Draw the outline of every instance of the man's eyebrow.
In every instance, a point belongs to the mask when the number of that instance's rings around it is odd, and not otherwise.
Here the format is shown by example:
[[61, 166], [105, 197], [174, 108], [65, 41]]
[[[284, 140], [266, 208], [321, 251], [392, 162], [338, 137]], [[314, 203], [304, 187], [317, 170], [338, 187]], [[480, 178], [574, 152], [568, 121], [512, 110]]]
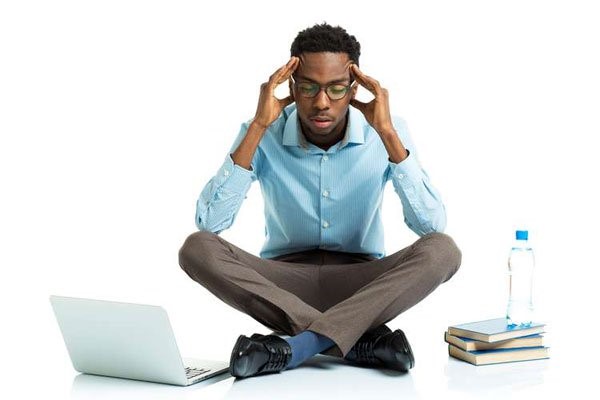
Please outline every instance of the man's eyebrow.
[[[352, 81], [352, 77], [345, 77], [343, 78], [335, 79], [328, 82], [323, 85], [328, 85], [337, 83], [341, 83], [345, 82]], [[301, 75], [300, 75], [293, 77], [298, 80], [308, 81], [312, 83], [316, 83], [318, 84], [320, 83], [308, 77]]]

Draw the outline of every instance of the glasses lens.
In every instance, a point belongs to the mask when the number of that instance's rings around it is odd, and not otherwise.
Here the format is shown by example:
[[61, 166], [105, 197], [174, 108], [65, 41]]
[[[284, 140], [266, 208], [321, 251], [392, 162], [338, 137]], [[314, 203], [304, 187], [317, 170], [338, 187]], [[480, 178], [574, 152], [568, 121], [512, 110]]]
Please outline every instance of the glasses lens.
[[341, 84], [337, 84], [327, 87], [327, 93], [329, 97], [333, 100], [337, 100], [343, 98], [346, 94], [348, 90], [348, 86], [340, 85]]
[[313, 97], [317, 94], [320, 89], [319, 85], [305, 82], [297, 83], [297, 87], [301, 95], [305, 97]]

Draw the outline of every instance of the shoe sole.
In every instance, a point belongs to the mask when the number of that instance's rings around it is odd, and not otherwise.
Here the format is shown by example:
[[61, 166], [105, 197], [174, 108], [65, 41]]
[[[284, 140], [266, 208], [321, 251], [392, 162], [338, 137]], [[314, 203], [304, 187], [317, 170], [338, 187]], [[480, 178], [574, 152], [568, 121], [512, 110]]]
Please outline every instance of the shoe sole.
[[408, 356], [409, 365], [408, 369], [412, 369], [414, 367], [415, 361], [411, 346], [405, 334], [402, 330], [399, 329], [395, 331], [400, 334], [401, 340], [403, 347], [402, 352]]
[[241, 348], [244, 344], [246, 338], [244, 335], [240, 335], [237, 340], [234, 346], [230, 357], [229, 372], [231, 375], [237, 378], [243, 378], [247, 376], [243, 372], [247, 371], [239, 371], [239, 368], [237, 368], [235, 363], [236, 359], [239, 355]]

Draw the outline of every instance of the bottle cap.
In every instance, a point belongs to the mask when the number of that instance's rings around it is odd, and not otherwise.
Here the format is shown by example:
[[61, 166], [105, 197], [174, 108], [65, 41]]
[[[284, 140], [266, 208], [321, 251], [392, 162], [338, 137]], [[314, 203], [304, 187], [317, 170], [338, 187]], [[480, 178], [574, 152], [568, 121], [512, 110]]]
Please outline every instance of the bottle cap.
[[528, 240], [528, 231], [526, 230], [517, 230], [516, 233], [516, 240]]

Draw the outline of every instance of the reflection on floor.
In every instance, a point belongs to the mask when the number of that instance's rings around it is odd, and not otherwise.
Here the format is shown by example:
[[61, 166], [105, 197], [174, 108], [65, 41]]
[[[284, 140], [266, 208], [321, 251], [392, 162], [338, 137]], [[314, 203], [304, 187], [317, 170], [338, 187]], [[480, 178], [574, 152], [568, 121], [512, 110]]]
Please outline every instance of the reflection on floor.
[[200, 398], [205, 399], [263, 399], [268, 398], [280, 400], [289, 399], [317, 399], [325, 396], [348, 399], [365, 399], [375, 397], [379, 399], [404, 399], [455, 398], [488, 398], [491, 393], [498, 397], [510, 397], [522, 389], [530, 389], [542, 384], [549, 360], [505, 364], [477, 367], [448, 357], [439, 374], [436, 368], [416, 368], [405, 374], [394, 371], [357, 367], [337, 358], [318, 355], [296, 369], [281, 373], [236, 380], [227, 373], [204, 382], [188, 387], [180, 387], [136, 381], [87, 375], [77, 375], [73, 382], [71, 393], [73, 399], [107, 399], [115, 400]]

